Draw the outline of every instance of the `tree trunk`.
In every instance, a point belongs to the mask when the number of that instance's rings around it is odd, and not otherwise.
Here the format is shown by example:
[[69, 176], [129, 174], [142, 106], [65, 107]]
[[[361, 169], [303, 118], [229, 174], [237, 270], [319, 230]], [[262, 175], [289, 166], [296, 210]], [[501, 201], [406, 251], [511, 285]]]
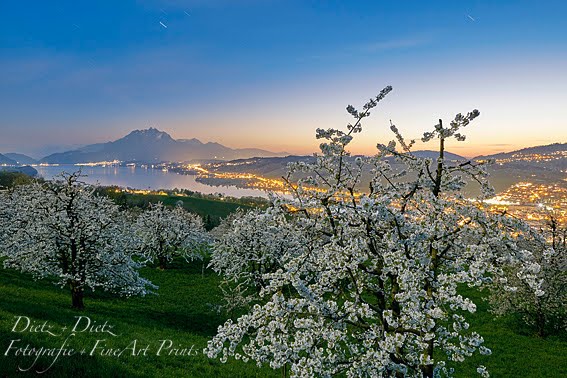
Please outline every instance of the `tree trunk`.
[[538, 334], [541, 338], [545, 338], [546, 337], [545, 330], [546, 320], [545, 315], [541, 309], [538, 309], [537, 316], [537, 322]]
[[83, 300], [84, 296], [84, 291], [82, 287], [76, 283], [71, 283], [70, 286], [71, 286], [72, 304], [72, 308], [80, 310], [84, 309], [84, 304]]
[[433, 377], [434, 369], [433, 364], [429, 364], [431, 365], [427, 365], [423, 366], [422, 371], [424, 377], [431, 378]]
[[159, 267], [161, 270], [165, 270], [166, 268], [167, 261], [166, 257], [162, 256], [160, 256], [159, 259]]
[[288, 363], [284, 364], [281, 368], [281, 376], [282, 378], [286, 378], [288, 377], [287, 364]]

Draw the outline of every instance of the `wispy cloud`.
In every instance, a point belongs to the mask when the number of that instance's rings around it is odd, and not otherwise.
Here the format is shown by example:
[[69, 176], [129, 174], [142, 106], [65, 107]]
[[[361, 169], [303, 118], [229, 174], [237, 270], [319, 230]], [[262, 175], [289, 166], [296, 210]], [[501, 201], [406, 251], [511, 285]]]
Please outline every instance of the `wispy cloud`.
[[364, 52], [377, 52], [389, 50], [402, 49], [421, 46], [429, 44], [433, 41], [433, 37], [414, 37], [412, 38], [397, 39], [385, 40], [379, 41], [362, 44], [358, 46], [358, 50]]
[[351, 45], [336, 49], [332, 52], [323, 52], [315, 53], [305, 57], [298, 58], [297, 61], [301, 62], [311, 60], [325, 60], [348, 59], [352, 58], [353, 54], [371, 54], [396, 50], [400, 50], [405, 49], [424, 46], [433, 43], [435, 39], [432, 34], [431, 34], [412, 37], [399, 38], [377, 41], [370, 41], [361, 43], [353, 46]]

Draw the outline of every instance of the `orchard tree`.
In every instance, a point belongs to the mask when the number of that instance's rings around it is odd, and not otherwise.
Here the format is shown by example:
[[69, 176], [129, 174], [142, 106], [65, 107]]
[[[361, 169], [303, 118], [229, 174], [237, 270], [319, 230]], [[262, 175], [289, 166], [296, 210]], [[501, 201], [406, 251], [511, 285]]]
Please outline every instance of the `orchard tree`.
[[16, 187], [12, 192], [6, 195], [3, 222], [4, 236], [1, 241], [0, 254], [6, 268], [12, 268], [32, 274], [36, 278], [55, 277], [59, 285], [68, 287], [71, 291], [73, 308], [84, 309], [83, 299], [85, 290], [98, 288], [125, 296], [144, 295], [155, 286], [139, 276], [138, 269], [141, 265], [133, 260], [132, 240], [118, 208], [110, 199], [93, 194], [95, 189], [80, 182], [80, 172], [70, 174], [62, 174], [59, 180]]
[[491, 292], [490, 299], [492, 310], [496, 315], [515, 314], [520, 314], [524, 322], [528, 325], [535, 328], [540, 337], [546, 337], [550, 331], [560, 330], [567, 331], [567, 227], [559, 221], [560, 217], [550, 211], [545, 225], [540, 232], [545, 237], [545, 242], [539, 239], [527, 238], [521, 242], [525, 254], [538, 263], [532, 266], [533, 272], [540, 284], [540, 290], [535, 292], [531, 288], [530, 283], [531, 277], [525, 277], [519, 266], [512, 264], [507, 265], [505, 270], [507, 274], [495, 282]]
[[[298, 163], [291, 166], [290, 173], [285, 179], [294, 198], [272, 197], [273, 208], [263, 216], [285, 218], [296, 225], [288, 243], [305, 243], [304, 248], [285, 251], [279, 258], [280, 269], [262, 275], [261, 302], [253, 306], [248, 313], [219, 327], [217, 335], [209, 342], [205, 352], [210, 358], [253, 360], [297, 377], [344, 375], [351, 377], [415, 377], [452, 376], [446, 361], [460, 362], [474, 353], [489, 354], [490, 350], [484, 346], [482, 336], [470, 328], [465, 316], [476, 311], [475, 303], [458, 292], [458, 286], [481, 287], [502, 274], [501, 264], [522, 258], [513, 233], [528, 232], [527, 225], [501, 214], [489, 214], [482, 209], [482, 202], [465, 199], [460, 193], [467, 179], [479, 182], [486, 197], [491, 194], [484, 165], [469, 161], [451, 163], [445, 159], [445, 142], [450, 139], [465, 140], [460, 130], [479, 115], [477, 109], [465, 115], [458, 114], [446, 127], [441, 120], [421, 140], [427, 142], [435, 139], [439, 142], [438, 159], [419, 158], [410, 152], [415, 141], [407, 143], [394, 125], [390, 126], [397, 140], [378, 147], [378, 154], [373, 157], [350, 157], [347, 148], [354, 136], [362, 131], [362, 121], [392, 89], [387, 87], [358, 111], [352, 105], [346, 109], [355, 118], [346, 131], [317, 129], [317, 139], [323, 139], [315, 164]], [[540, 288], [530, 270], [524, 268], [527, 281], [534, 292]], [[371, 181], [362, 183], [361, 178], [370, 169], [374, 175]], [[483, 365], [476, 370], [483, 376], [489, 376]], [[293, 180], [291, 174], [296, 172], [305, 178]], [[244, 243], [239, 248], [245, 250], [251, 246]]]
[[9, 204], [9, 193], [7, 189], [0, 189], [0, 249], [4, 245], [4, 241], [8, 234], [8, 228], [11, 211]]
[[208, 238], [201, 219], [198, 215], [187, 212], [178, 204], [173, 209], [165, 207], [161, 202], [156, 204], [150, 204], [148, 209], [141, 214], [134, 225], [133, 229], [138, 241], [142, 256], [148, 261], [157, 261], [161, 269], [166, 269], [167, 263], [171, 261], [174, 256], [181, 256], [188, 261], [195, 259], [201, 259], [208, 242]]
[[302, 231], [297, 229], [296, 224], [288, 221], [283, 213], [272, 208], [265, 211], [255, 210], [244, 212], [240, 210], [228, 216], [212, 233], [218, 239], [213, 243], [211, 260], [209, 266], [223, 277], [221, 286], [226, 304], [226, 310], [230, 312], [237, 308], [245, 307], [259, 299], [259, 292], [268, 284], [264, 278], [267, 273], [273, 273], [282, 268], [282, 257], [302, 254], [309, 241], [303, 237]]

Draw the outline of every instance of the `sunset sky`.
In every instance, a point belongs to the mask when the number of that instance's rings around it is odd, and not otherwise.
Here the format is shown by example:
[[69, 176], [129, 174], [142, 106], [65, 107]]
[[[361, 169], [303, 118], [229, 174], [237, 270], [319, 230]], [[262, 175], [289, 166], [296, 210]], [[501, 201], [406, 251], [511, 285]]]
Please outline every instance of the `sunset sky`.
[[482, 115], [466, 131], [467, 143], [449, 143], [449, 150], [462, 155], [472, 156], [567, 140], [567, 1], [453, 1], [383, 1], [239, 0], [51, 1], [4, 0], [0, 1], [0, 152], [23, 152], [38, 157], [46, 153], [119, 138], [134, 129], [156, 127], [178, 138], [197, 138], [236, 147], [254, 147], [293, 153], [315, 153], [318, 143], [314, 136], [316, 128], [341, 127], [350, 120], [344, 109], [348, 103], [358, 107], [388, 84], [395, 88], [369, 120], [361, 137], [353, 143], [352, 152], [372, 154], [376, 143], [390, 140], [389, 119], [410, 139], [432, 128], [439, 117], [449, 121], [455, 113], [479, 109]]

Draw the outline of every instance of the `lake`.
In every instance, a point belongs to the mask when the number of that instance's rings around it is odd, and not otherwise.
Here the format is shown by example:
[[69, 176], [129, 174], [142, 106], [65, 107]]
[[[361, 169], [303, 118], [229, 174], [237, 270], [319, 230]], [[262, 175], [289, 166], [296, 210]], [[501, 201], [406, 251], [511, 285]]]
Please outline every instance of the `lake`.
[[206, 194], [211, 194], [220, 193], [226, 196], [241, 197], [246, 196], [250, 196], [267, 198], [267, 193], [261, 190], [240, 188], [233, 186], [212, 186], [197, 182], [195, 175], [187, 175], [156, 169], [136, 167], [109, 166], [105, 167], [99, 166], [93, 167], [69, 165], [61, 165], [57, 166], [34, 166], [40, 176], [48, 180], [63, 172], [71, 173], [81, 169], [82, 173], [87, 176], [82, 179], [85, 183], [107, 186], [117, 186], [127, 188], [151, 190], [164, 189], [186, 189]]

